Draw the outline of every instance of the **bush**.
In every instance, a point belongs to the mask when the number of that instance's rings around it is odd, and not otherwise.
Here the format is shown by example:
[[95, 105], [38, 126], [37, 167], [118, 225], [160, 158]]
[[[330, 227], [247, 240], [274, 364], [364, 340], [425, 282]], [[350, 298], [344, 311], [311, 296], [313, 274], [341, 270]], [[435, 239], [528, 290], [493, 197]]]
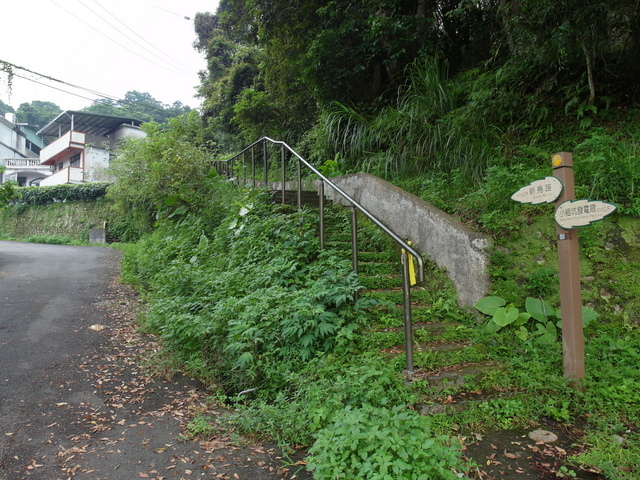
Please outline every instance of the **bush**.
[[17, 197], [15, 202], [28, 205], [42, 205], [62, 201], [91, 201], [96, 200], [105, 196], [108, 188], [111, 184], [108, 182], [94, 182], [96, 183], [67, 184], [51, 186], [35, 187], [25, 187], [17, 189]]
[[287, 371], [297, 369], [316, 356], [333, 351], [358, 328], [366, 306], [365, 301], [353, 303], [354, 292], [359, 288], [358, 277], [351, 270], [350, 262], [338, 259], [330, 250], [320, 251], [315, 232], [316, 216], [307, 212], [295, 213], [296, 217], [275, 214], [278, 207], [270, 204], [266, 195], [249, 197], [214, 230], [203, 218], [189, 215], [176, 225], [167, 221], [126, 253], [122, 268], [127, 278], [135, 277], [142, 288], [148, 291], [153, 301], [147, 317], [148, 326], [163, 335], [166, 344], [186, 358], [197, 357], [217, 373], [228, 391], [237, 391], [262, 385], [268, 381], [271, 392], [280, 388]]
[[345, 408], [341, 415], [337, 416], [333, 423], [318, 433], [316, 442], [310, 450], [309, 466], [317, 480], [354, 479], [383, 480], [446, 480], [459, 478], [456, 472], [465, 470], [459, 447], [449, 444], [447, 437], [432, 435], [429, 419], [403, 407], [379, 408], [365, 406], [361, 408]]

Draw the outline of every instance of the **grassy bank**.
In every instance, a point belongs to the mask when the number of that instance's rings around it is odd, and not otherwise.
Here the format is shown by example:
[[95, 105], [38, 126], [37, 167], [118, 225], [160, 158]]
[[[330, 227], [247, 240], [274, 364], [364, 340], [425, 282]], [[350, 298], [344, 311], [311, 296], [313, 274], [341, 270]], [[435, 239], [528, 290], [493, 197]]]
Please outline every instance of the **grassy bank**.
[[[365, 224], [363, 236], [369, 243], [366, 263], [377, 263], [379, 274], [351, 275], [347, 247], [339, 241], [320, 252], [312, 212], [284, 212], [259, 196], [235, 197], [225, 204], [235, 204], [214, 228], [195, 217], [164, 223], [151, 235], [128, 248], [124, 262], [125, 277], [139, 286], [149, 305], [142, 324], [163, 337], [165, 346], [191, 372], [208, 383], [214, 401], [233, 406], [235, 412], [221, 428], [230, 428], [258, 438], [268, 438], [290, 448], [308, 448], [315, 479], [329, 479], [345, 473], [353, 478], [417, 478], [416, 473], [430, 472], [426, 478], [458, 478], [458, 474], [473, 475], [474, 467], [464, 459], [462, 449], [486, 433], [496, 429], [532, 428], [544, 419], [566, 429], [579, 424], [583, 430], [578, 445], [556, 471], [578, 476], [589, 469], [602, 472], [609, 479], [630, 480], [636, 477], [640, 456], [637, 360], [640, 354], [637, 262], [640, 250], [637, 219], [618, 215], [582, 231], [581, 252], [583, 299], [597, 314], [585, 328], [587, 376], [579, 390], [563, 377], [561, 337], [558, 327], [557, 264], [553, 221], [550, 212], [539, 209], [528, 212], [517, 227], [497, 241], [492, 260], [493, 293], [510, 306], [524, 313], [528, 297], [549, 306], [546, 318], [528, 317], [525, 322], [497, 328], [491, 316], [481, 321], [456, 307], [455, 294], [444, 274], [431, 266], [428, 282], [415, 290], [416, 315], [424, 329], [416, 333], [416, 375], [409, 383], [404, 375], [403, 336], [397, 288], [383, 287], [393, 275], [386, 266], [390, 255], [379, 235]], [[354, 290], [362, 292], [357, 303], [352, 300]], [[384, 259], [373, 260], [376, 250]]]

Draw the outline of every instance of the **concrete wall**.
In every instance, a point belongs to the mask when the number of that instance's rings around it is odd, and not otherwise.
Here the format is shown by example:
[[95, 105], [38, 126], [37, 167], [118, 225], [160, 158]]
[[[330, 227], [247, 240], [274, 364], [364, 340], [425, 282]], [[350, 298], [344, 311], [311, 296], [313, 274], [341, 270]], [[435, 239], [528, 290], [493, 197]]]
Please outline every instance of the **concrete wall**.
[[129, 125], [122, 125], [115, 131], [113, 136], [116, 142], [121, 140], [124, 138], [134, 138], [134, 139], [146, 137], [146, 133], [138, 127]]
[[[490, 284], [487, 269], [489, 240], [484, 236], [469, 229], [454, 218], [417, 197], [373, 175], [361, 173], [331, 179], [336, 185], [401, 237], [412, 241], [413, 246], [445, 271], [457, 289], [459, 305], [469, 307], [488, 294]], [[325, 186], [325, 196], [337, 203], [345, 204], [332, 188]]]
[[0, 232], [14, 238], [23, 239], [33, 235], [58, 236], [70, 237], [82, 241], [87, 241], [89, 237], [89, 230], [95, 228], [104, 228], [104, 222], [109, 220], [110, 205], [104, 201], [96, 201], [94, 202], [61, 202], [43, 205], [29, 205], [19, 210], [9, 208], [0, 210]]

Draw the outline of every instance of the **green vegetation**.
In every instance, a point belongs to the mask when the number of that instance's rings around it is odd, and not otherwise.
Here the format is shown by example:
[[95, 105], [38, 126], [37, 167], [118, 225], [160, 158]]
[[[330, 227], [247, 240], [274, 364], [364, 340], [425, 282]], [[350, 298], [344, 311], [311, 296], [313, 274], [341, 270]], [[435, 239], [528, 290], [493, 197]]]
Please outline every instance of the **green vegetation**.
[[26, 187], [17, 189], [14, 203], [21, 205], [43, 205], [51, 203], [73, 201], [94, 201], [103, 198], [106, 194], [107, 189], [110, 184], [106, 182], [94, 182], [96, 183], [73, 184], [65, 184], [52, 186], [38, 187]]
[[[17, 186], [17, 182], [8, 181], [0, 185], [0, 209], [4, 208], [11, 201], [15, 198], [16, 194]], [[6, 167], [0, 165], [0, 176], [6, 169]]]
[[52, 102], [35, 100], [36, 101], [21, 103], [16, 112], [16, 122], [25, 123], [34, 128], [38, 129], [44, 127], [49, 122], [62, 112], [61, 108]]
[[[632, 2], [399, 2], [392, 0], [345, 5], [338, 2], [271, 3], [222, 1], [217, 13], [196, 16], [196, 47], [208, 60], [199, 90], [203, 99], [202, 118], [184, 117], [129, 145], [115, 166], [119, 179], [107, 194], [131, 232], [145, 232], [139, 242], [126, 247], [122, 273], [139, 287], [148, 305], [143, 324], [163, 337], [166, 348], [235, 408], [230, 421], [240, 433], [276, 440], [283, 447], [307, 447], [315, 478], [447, 478], [473, 469], [457, 448], [491, 428], [526, 428], [541, 420], [585, 427], [586, 435], [556, 475], [571, 478], [582, 468], [601, 469], [609, 479], [635, 479], [640, 460], [637, 358], [639, 354], [639, 232], [637, 62], [638, 12]], [[334, 211], [330, 222], [334, 227], [326, 251], [318, 250], [313, 213], [272, 206], [264, 195], [232, 188], [207, 169], [209, 159], [230, 153], [263, 135], [287, 141], [329, 176], [367, 170], [390, 180], [493, 238], [490, 271], [494, 306], [477, 306], [489, 315], [483, 321], [457, 307], [454, 291], [444, 273], [430, 265], [427, 283], [413, 290], [417, 373], [410, 383], [404, 376], [401, 294], [394, 284], [396, 252], [364, 221], [367, 242], [359, 278], [349, 273], [344, 216]], [[582, 286], [585, 315], [587, 377], [579, 390], [563, 377], [555, 229], [551, 205], [529, 206], [510, 201], [511, 194], [531, 181], [550, 174], [550, 155], [561, 150], [574, 152], [577, 196], [617, 203], [618, 213], [580, 231]]]
[[[453, 472], [468, 472], [459, 449], [461, 439], [494, 427], [512, 429], [533, 425], [541, 416], [562, 424], [585, 423], [589, 432], [580, 455], [569, 461], [564, 470], [600, 467], [611, 478], [632, 479], [640, 448], [633, 433], [638, 421], [636, 392], [640, 385], [634, 366], [640, 352], [638, 334], [637, 275], [617, 275], [621, 285], [612, 284], [606, 272], [620, 270], [624, 258], [634, 264], [640, 251], [635, 220], [621, 217], [584, 229], [582, 266], [587, 278], [583, 292], [586, 304], [587, 376], [582, 390], [575, 390], [562, 374], [562, 351], [558, 337], [557, 282], [553, 248], [552, 220], [548, 211], [513, 232], [499, 249], [513, 248], [513, 252], [495, 251], [493, 276], [499, 289], [508, 286], [509, 301], [493, 296], [477, 307], [491, 316], [480, 324], [455, 304], [455, 294], [444, 275], [431, 266], [426, 285], [414, 291], [416, 321], [433, 322], [435, 328], [416, 331], [416, 380], [406, 385], [403, 377], [404, 359], [397, 346], [403, 344], [400, 313], [395, 306], [402, 299], [397, 290], [365, 290], [376, 286], [374, 275], [352, 276], [341, 240], [329, 242], [330, 248], [319, 252], [313, 213], [270, 204], [266, 194], [230, 189], [224, 180], [207, 175], [213, 205], [177, 218], [166, 211], [154, 231], [124, 250], [123, 275], [140, 287], [148, 306], [143, 325], [162, 336], [165, 347], [183, 362], [184, 368], [208, 382], [218, 400], [222, 391], [235, 412], [229, 421], [243, 434], [272, 439], [285, 447], [311, 446], [309, 461], [317, 478], [334, 478], [337, 471], [349, 472], [352, 476], [414, 478], [416, 464], [432, 478], [452, 478]], [[386, 263], [395, 255], [365, 221], [363, 237], [383, 250], [363, 252], [362, 270], [391, 275]], [[428, 373], [467, 368], [462, 380], [434, 384]], [[461, 411], [447, 407], [471, 395], [478, 397]], [[331, 211], [328, 220], [339, 229], [344, 225], [340, 211]], [[406, 406], [436, 411], [426, 418], [408, 410]], [[214, 221], [203, 221], [224, 205], [226, 210]], [[463, 346], [450, 349], [437, 348], [459, 342]], [[618, 445], [604, 442], [613, 437], [622, 439]], [[352, 300], [354, 290], [362, 291], [357, 303]], [[633, 468], [628, 476], [618, 468]], [[613, 241], [623, 248], [611, 251]]]
[[151, 94], [134, 90], [126, 93], [123, 99], [119, 100], [105, 99], [103, 98], [95, 100], [90, 106], [83, 109], [83, 111], [106, 115], [130, 117], [145, 122], [154, 122], [163, 123], [174, 117], [184, 114], [190, 111], [190, 107], [183, 105], [179, 100], [170, 105], [163, 104], [162, 102], [155, 99]]
[[[187, 113], [162, 124], [148, 123], [147, 138], [128, 142], [112, 165], [118, 179], [107, 191], [113, 228], [124, 241], [123, 277], [138, 286], [147, 307], [140, 323], [162, 337], [166, 355], [209, 385], [216, 402], [224, 399], [234, 412], [227, 421], [241, 434], [275, 441], [284, 448], [307, 448], [315, 478], [453, 478], [475, 471], [460, 448], [491, 429], [529, 428], [541, 421], [585, 430], [556, 476], [579, 478], [581, 469], [600, 470], [610, 480], [638, 479], [640, 460], [640, 377], [637, 366], [640, 355], [640, 239], [638, 65], [639, 12], [634, 2], [524, 0], [519, 2], [423, 1], [301, 2], [224, 0], [215, 14], [197, 14], [195, 46], [208, 60], [199, 90], [203, 100], [202, 114]], [[345, 213], [332, 209], [327, 220], [332, 230], [325, 250], [319, 250], [314, 212], [272, 205], [266, 193], [238, 189], [211, 170], [211, 163], [264, 135], [287, 141], [329, 176], [368, 170], [421, 197], [493, 239], [490, 270], [493, 292], [477, 305], [483, 319], [458, 308], [453, 289], [445, 274], [430, 264], [426, 283], [413, 289], [417, 375], [406, 379], [396, 250], [370, 225], [362, 221], [364, 244], [360, 276], [350, 273]], [[578, 388], [563, 376], [555, 228], [551, 205], [525, 206], [509, 200], [512, 192], [551, 173], [550, 156], [557, 151], [574, 152], [577, 197], [617, 203], [617, 213], [579, 231], [587, 376]], [[210, 433], [205, 411], [187, 429], [191, 437]]]
[[74, 244], [87, 244], [89, 239], [89, 229], [102, 228], [107, 221], [107, 232], [111, 241], [118, 241], [123, 239], [118, 236], [117, 230], [111, 228], [111, 223], [116, 224], [116, 219], [105, 201], [70, 201], [68, 202], [59, 202], [43, 205], [11, 205], [0, 211], [0, 238], [11, 239], [41, 243]]

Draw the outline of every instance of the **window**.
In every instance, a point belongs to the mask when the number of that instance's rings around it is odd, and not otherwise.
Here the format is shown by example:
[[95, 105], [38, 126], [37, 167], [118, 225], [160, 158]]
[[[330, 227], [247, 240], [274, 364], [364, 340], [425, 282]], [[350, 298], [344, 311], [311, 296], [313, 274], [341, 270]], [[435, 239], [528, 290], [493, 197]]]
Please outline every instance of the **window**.
[[73, 167], [79, 167], [80, 165], [81, 153], [76, 153], [70, 157], [70, 166]]

